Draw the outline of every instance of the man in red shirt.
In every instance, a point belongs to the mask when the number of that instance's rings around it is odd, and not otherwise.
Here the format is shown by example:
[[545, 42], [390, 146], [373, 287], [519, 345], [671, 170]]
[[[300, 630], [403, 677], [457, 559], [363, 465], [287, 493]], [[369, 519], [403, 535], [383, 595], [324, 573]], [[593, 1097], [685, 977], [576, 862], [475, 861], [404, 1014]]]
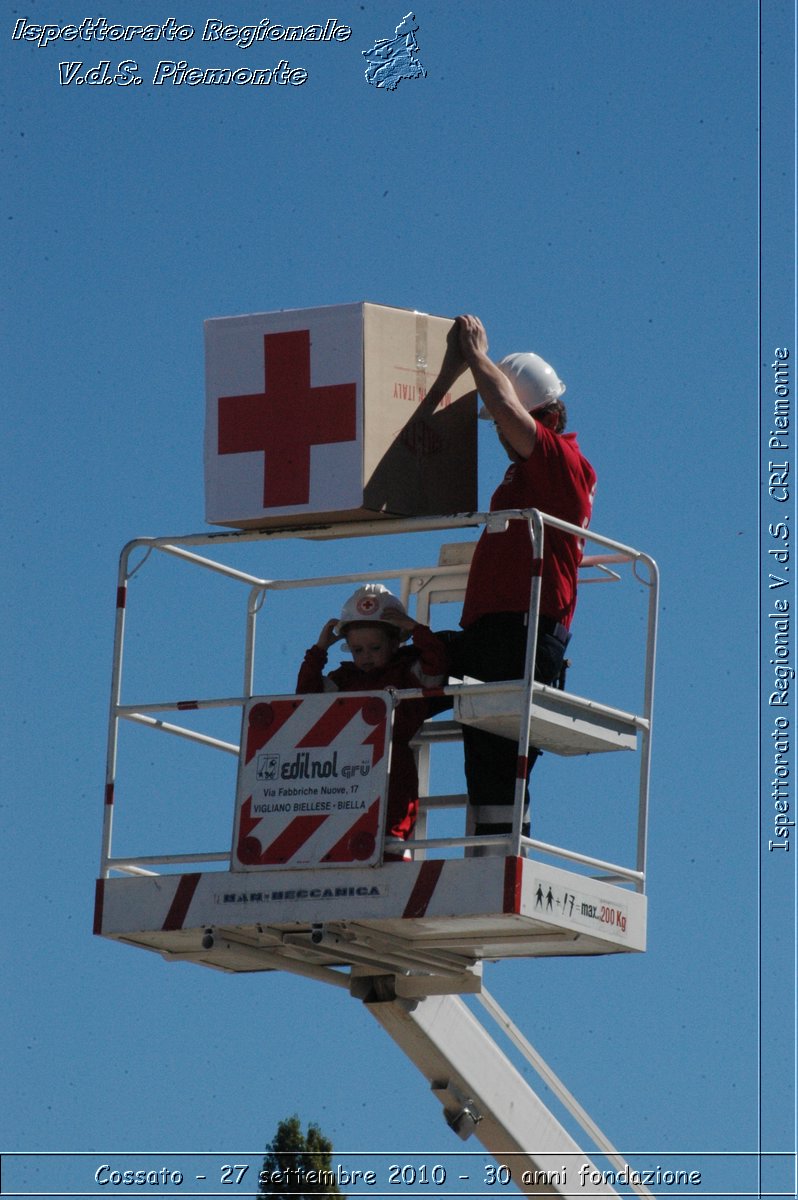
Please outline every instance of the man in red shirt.
[[[467, 314], [458, 318], [459, 347], [473, 375], [485, 409], [512, 464], [491, 500], [491, 511], [534, 508], [585, 529], [589, 522], [596, 481], [595, 471], [579, 450], [575, 434], [565, 434], [566, 410], [561, 397], [566, 388], [552, 368], [535, 354], [513, 354], [496, 364], [488, 357], [488, 338], [479, 318]], [[523, 678], [531, 581], [536, 559], [526, 521], [515, 520], [502, 532], [483, 532], [477, 545], [469, 575], [459, 634], [452, 641], [452, 674], [490, 681]], [[582, 552], [582, 540], [549, 527], [545, 528], [535, 679], [552, 684], [560, 673], [576, 601], [577, 574]], [[518, 758], [517, 742], [463, 726], [466, 777], [470, 804], [476, 807], [476, 834], [510, 833]], [[540, 752], [530, 746], [527, 776]]]

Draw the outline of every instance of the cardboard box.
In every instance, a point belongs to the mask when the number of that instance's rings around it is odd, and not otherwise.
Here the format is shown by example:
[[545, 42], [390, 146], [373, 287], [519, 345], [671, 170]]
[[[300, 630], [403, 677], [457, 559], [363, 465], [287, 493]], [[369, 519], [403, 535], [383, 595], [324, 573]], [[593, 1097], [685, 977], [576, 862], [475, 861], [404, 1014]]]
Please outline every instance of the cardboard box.
[[257, 528], [302, 526], [333, 520], [446, 515], [477, 509], [476, 397], [473, 379], [458, 353], [453, 319], [366, 303], [206, 320], [206, 419], [205, 452], [206, 520], [212, 524]]

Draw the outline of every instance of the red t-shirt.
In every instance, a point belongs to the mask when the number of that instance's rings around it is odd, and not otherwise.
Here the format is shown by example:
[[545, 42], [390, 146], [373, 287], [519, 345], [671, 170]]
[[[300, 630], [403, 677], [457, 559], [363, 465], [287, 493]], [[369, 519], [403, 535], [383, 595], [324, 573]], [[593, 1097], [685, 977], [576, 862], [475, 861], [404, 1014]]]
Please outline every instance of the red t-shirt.
[[[491, 511], [532, 508], [584, 528], [589, 524], [597, 475], [579, 450], [575, 433], [555, 434], [538, 421], [535, 447], [528, 459], [511, 465], [491, 500]], [[507, 531], [491, 533], [483, 531], [476, 548], [469, 575], [461, 623], [465, 629], [482, 615], [500, 612], [528, 611], [534, 555], [526, 521], [509, 521]], [[577, 573], [582, 554], [582, 540], [552, 528], [545, 527], [540, 613], [569, 627], [576, 604]]]

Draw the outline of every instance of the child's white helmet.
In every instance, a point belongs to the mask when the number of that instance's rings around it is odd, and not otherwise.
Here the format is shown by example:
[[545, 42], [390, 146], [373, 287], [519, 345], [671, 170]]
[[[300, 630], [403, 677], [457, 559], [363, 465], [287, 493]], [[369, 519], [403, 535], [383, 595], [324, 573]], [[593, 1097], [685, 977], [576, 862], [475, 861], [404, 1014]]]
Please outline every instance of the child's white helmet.
[[359, 588], [344, 604], [339, 621], [334, 630], [336, 637], [345, 636], [346, 628], [352, 624], [366, 622], [383, 623], [399, 634], [402, 641], [408, 636], [407, 631], [400, 631], [398, 627], [385, 620], [383, 614], [386, 607], [395, 608], [406, 616], [406, 610], [402, 602], [381, 584], [366, 584]]

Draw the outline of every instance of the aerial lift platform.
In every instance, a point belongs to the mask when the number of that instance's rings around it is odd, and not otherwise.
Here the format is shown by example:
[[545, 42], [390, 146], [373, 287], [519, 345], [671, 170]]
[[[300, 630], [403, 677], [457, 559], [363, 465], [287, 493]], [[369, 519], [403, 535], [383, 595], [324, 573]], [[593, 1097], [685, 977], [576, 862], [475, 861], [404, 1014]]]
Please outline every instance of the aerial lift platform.
[[[573, 1174], [562, 1188], [555, 1177], [578, 1147], [475, 1021], [459, 996], [470, 993], [491, 1006], [482, 984], [482, 962], [509, 958], [642, 952], [646, 945], [645, 861], [658, 593], [657, 565], [643, 552], [532, 510], [391, 521], [390, 533], [444, 533], [475, 527], [502, 528], [508, 519], [525, 520], [536, 547], [550, 525], [588, 541], [580, 582], [635, 582], [647, 594], [642, 700], [637, 713], [532, 681], [541, 581], [532, 579], [525, 678], [497, 683], [452, 679], [435, 694], [452, 708], [451, 718], [427, 720], [416, 739], [421, 787], [419, 821], [412, 842], [386, 840], [382, 824], [393, 709], [421, 691], [296, 696], [258, 691], [255, 686], [257, 617], [271, 595], [299, 588], [349, 586], [375, 580], [392, 584], [416, 619], [428, 624], [434, 605], [463, 598], [473, 542], [446, 542], [435, 563], [301, 579], [265, 577], [231, 564], [229, 550], [254, 544], [261, 562], [287, 539], [367, 537], [388, 533], [383, 521], [134, 540], [123, 550], [119, 571], [101, 865], [96, 887], [94, 933], [178, 960], [229, 972], [285, 971], [342, 987], [360, 999], [427, 1077], [452, 1128], [464, 1138], [473, 1130], [500, 1162], [514, 1163], [533, 1137], [536, 1148], [523, 1189], [530, 1194], [582, 1194]], [[532, 745], [558, 756], [622, 754], [637, 757], [637, 782], [628, 820], [637, 828], [635, 862], [619, 863], [536, 838], [533, 805], [530, 836], [522, 835], [524, 780], [518, 780], [512, 832], [504, 837], [475, 836], [468, 823], [466, 796], [429, 794], [430, 758], [438, 746], [457, 740], [465, 723], [518, 740], [519, 758]], [[130, 580], [159, 555], [246, 589], [242, 690], [236, 695], [123, 697], [123, 663]], [[235, 759], [236, 784], [228, 798], [232, 844], [208, 852], [120, 854], [111, 845], [119, 798], [118, 760], [121, 730], [133, 726], [165, 734]], [[432, 837], [434, 820], [461, 808], [467, 813], [462, 831]], [[207, 730], [209, 720], [240, 714], [240, 741]], [[365, 803], [353, 782], [358, 763], [378, 760]], [[334, 797], [318, 815], [327, 769], [336, 771]], [[565, 1103], [601, 1145], [586, 1117], [561, 1089]], [[616, 1195], [613, 1190], [592, 1180], [590, 1195]], [[163, 810], [176, 810], [182, 797], [162, 797]], [[522, 1039], [500, 1012], [497, 1018], [518, 1044]], [[276, 779], [297, 784], [280, 793]]]
[[[586, 557], [582, 573], [614, 574], [628, 565], [649, 589], [642, 712], [626, 712], [560, 689], [524, 680], [490, 684], [453, 680], [442, 691], [452, 700], [453, 720], [428, 720], [418, 737], [422, 819], [413, 841], [387, 847], [409, 855], [410, 861], [382, 861], [381, 847], [340, 853], [334, 861], [325, 856], [325, 844], [285, 861], [243, 863], [229, 848], [208, 853], [120, 856], [111, 849], [120, 726], [130, 721], [239, 758], [241, 746], [186, 726], [186, 714], [239, 708], [245, 735], [266, 705], [285, 703], [286, 697], [254, 695], [256, 622], [266, 594], [273, 591], [333, 583], [354, 586], [370, 578], [400, 581], [402, 598], [426, 624], [434, 604], [462, 597], [472, 546], [464, 542], [445, 545], [435, 565], [310, 580], [260, 579], [196, 551], [198, 545], [281, 541], [281, 534], [242, 532], [132, 542], [124, 551], [120, 567], [101, 870], [97, 888], [96, 933], [232, 972], [281, 968], [328, 979], [331, 969], [381, 966], [400, 973], [402, 990], [478, 991], [474, 972], [480, 961], [516, 957], [643, 951], [646, 937], [645, 851], [657, 601], [656, 567], [647, 556], [591, 532], [588, 536], [603, 552]], [[521, 835], [523, 783], [519, 783], [513, 833], [505, 837], [426, 837], [430, 815], [438, 808], [466, 807], [465, 797], [428, 795], [429, 758], [436, 745], [458, 738], [462, 723], [518, 739], [521, 756], [530, 744], [561, 757], [624, 752], [639, 757], [636, 863], [621, 865]], [[194, 567], [225, 576], [249, 588], [244, 643], [244, 687], [241, 695], [122, 701], [122, 662], [129, 579], [142, 568], [141, 552], [171, 555]], [[375, 530], [367, 523], [302, 531], [304, 537], [362, 536]], [[467, 514], [437, 524], [493, 524], [519, 514]], [[339, 694], [296, 698], [293, 704], [328, 706], [343, 703]], [[528, 663], [534, 661], [535, 620], [539, 588], [533, 580]], [[531, 535], [540, 538], [544, 522], [569, 527], [530, 509]], [[381, 693], [386, 709], [421, 692]], [[407, 522], [408, 531], [434, 525], [427, 520]], [[413, 973], [421, 968], [428, 978], [417, 986]], [[164, 719], [170, 711], [179, 714], [180, 724]], [[343, 836], [345, 823], [333, 826]]]

